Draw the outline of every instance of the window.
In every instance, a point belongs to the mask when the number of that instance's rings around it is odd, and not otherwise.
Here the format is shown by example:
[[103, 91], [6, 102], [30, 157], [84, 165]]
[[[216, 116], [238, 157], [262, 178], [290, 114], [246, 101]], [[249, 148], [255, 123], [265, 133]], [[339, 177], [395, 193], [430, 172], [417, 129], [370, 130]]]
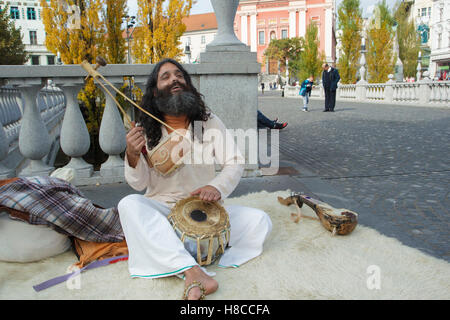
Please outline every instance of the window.
[[55, 56], [47, 56], [47, 64], [50, 65], [54, 65], [55, 63]]
[[37, 45], [37, 35], [36, 31], [29, 31], [30, 40], [30, 44], [33, 45]]
[[39, 65], [39, 56], [35, 55], [32, 55], [31, 58], [31, 64], [34, 65]]
[[264, 45], [265, 43], [265, 32], [263, 31], [259, 31], [259, 45]]
[[206, 40], [205, 41], [205, 37], [203, 34], [201, 37], [201, 44], [205, 44]]
[[286, 29], [282, 29], [284, 30], [281, 30], [281, 38], [284, 39], [288, 38], [288, 31]]
[[36, 20], [36, 15], [35, 8], [29, 8], [28, 6], [27, 11], [27, 19], [30, 20]]
[[428, 7], [428, 16], [431, 16], [431, 7]]
[[18, 7], [11, 7], [10, 10], [11, 19], [20, 19], [20, 15]]
[[427, 14], [427, 8], [422, 8], [421, 11], [421, 16], [426, 16]]

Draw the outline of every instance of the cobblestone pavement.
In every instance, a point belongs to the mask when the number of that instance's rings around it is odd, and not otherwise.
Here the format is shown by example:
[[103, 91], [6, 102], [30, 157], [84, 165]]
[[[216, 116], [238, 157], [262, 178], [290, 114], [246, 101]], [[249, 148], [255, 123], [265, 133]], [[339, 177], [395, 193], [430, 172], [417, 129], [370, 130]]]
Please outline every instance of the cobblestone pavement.
[[450, 243], [449, 239], [450, 207], [450, 108], [421, 107], [379, 104], [367, 104], [337, 101], [334, 113], [322, 113], [324, 100], [310, 100], [310, 112], [301, 112], [302, 99], [282, 98], [279, 92], [266, 92], [264, 96], [259, 95], [259, 109], [270, 118], [278, 117], [282, 121], [288, 121], [288, 127], [280, 131], [280, 159], [294, 165], [299, 172], [295, 177], [321, 199], [337, 207], [344, 207], [359, 213], [360, 223], [371, 227], [388, 236], [395, 237], [403, 243], [450, 262]]

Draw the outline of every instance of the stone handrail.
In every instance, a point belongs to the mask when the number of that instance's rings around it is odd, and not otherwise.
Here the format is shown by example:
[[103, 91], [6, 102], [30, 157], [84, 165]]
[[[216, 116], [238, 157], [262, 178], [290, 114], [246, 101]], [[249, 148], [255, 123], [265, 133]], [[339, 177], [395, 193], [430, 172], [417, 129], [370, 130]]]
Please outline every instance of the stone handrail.
[[[9, 84], [2, 87], [0, 94], [0, 117], [2, 124], [0, 128], [0, 177], [48, 174], [54, 169], [51, 163], [44, 158], [52, 151], [56, 139], [64, 154], [72, 159], [66, 167], [76, 170], [78, 184], [87, 184], [123, 182], [123, 161], [120, 155], [124, 152], [126, 145], [125, 141], [126, 131], [123, 120], [113, 100], [106, 94], [106, 103], [100, 127], [99, 142], [101, 149], [109, 156], [107, 161], [101, 165], [100, 172], [94, 172], [92, 165], [85, 162], [82, 157], [88, 152], [91, 141], [86, 125], [80, 110], [77, 95], [84, 84], [86, 73], [79, 65], [65, 65], [61, 66], [0, 66], [0, 80]], [[260, 66], [253, 54], [249, 52], [251, 61], [236, 61], [220, 64], [215, 63], [211, 55], [206, 56], [204, 63], [184, 65], [185, 69], [190, 73], [194, 86], [204, 95], [206, 104], [222, 119], [229, 128], [256, 128], [257, 90], [251, 91], [257, 84], [257, 76]], [[132, 76], [135, 84], [143, 91], [154, 65], [108, 65], [99, 70], [117, 88], [121, 87], [125, 77]], [[27, 164], [20, 167], [15, 166], [16, 161], [8, 160], [15, 143]], [[52, 134], [51, 130], [55, 127], [54, 115], [59, 115], [59, 131]], [[54, 86], [50, 88], [43, 88], [42, 84], [50, 80]], [[233, 87], [236, 82], [240, 83], [239, 88]], [[249, 165], [247, 171], [256, 170]], [[246, 52], [238, 52], [242, 57]]]
[[[375, 102], [418, 105], [428, 106], [433, 105], [446, 107], [450, 107], [450, 81], [438, 81], [427, 79], [416, 82], [397, 82], [390, 80], [385, 83], [369, 83], [365, 82], [354, 84], [339, 84], [336, 95], [337, 100], [351, 100], [370, 103]], [[285, 97], [293, 97], [300, 98], [298, 94], [300, 86], [286, 86], [285, 93]], [[320, 85], [315, 85], [310, 96], [316, 98], [324, 98], [323, 87]]]
[[[72, 160], [65, 166], [76, 174], [75, 184], [87, 184], [119, 182], [124, 181], [124, 163], [120, 156], [126, 148], [126, 133], [121, 116], [113, 100], [107, 95], [99, 133], [99, 146], [109, 156], [107, 161], [101, 165], [100, 172], [93, 172], [92, 165], [85, 162], [82, 157], [88, 151], [90, 144], [90, 137], [78, 104], [77, 95], [84, 84], [86, 73], [79, 65], [65, 65], [61, 66], [0, 66], [0, 84], [6, 82], [15, 89], [2, 92], [2, 96], [6, 96], [7, 103], [2, 112], [2, 124], [0, 128], [0, 178], [12, 175], [26, 175], [47, 174], [54, 169], [42, 160], [52, 151], [52, 140], [60, 140], [61, 149]], [[239, 0], [211, 0], [218, 24], [218, 31], [215, 40], [206, 47], [206, 51], [200, 55], [200, 64], [183, 65], [192, 78], [193, 84], [204, 96], [205, 104], [231, 129], [257, 129], [256, 117], [257, 111], [257, 76], [261, 69], [254, 52], [250, 52], [250, 48], [238, 40], [234, 32], [233, 24]], [[124, 77], [133, 77], [135, 85], [144, 91], [148, 77], [153, 69], [154, 65], [108, 65], [99, 71], [117, 87], [122, 86]], [[44, 122], [51, 121], [52, 108], [58, 109], [62, 99], [44, 94], [41, 98], [35, 99], [49, 78], [65, 95], [64, 119], [59, 132], [51, 132]], [[21, 155], [30, 162], [21, 172], [9, 161], [11, 152], [4, 128], [5, 126], [10, 137], [10, 127], [21, 121], [19, 133], [18, 143]], [[246, 159], [244, 175], [258, 175], [259, 167], [258, 163], [252, 163], [247, 159], [258, 159], [258, 150], [246, 145], [242, 151]], [[21, 99], [21, 109], [23, 116], [20, 121], [14, 100], [18, 100], [19, 92]], [[58, 107], [42, 107], [42, 100], [54, 102]]]

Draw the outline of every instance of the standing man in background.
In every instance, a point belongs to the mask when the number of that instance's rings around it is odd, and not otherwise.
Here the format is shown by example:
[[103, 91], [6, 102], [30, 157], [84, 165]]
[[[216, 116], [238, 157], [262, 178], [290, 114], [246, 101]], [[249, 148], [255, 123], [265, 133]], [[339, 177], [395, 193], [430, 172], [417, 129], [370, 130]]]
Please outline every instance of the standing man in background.
[[324, 89], [325, 97], [325, 108], [324, 112], [334, 112], [336, 96], [337, 84], [340, 80], [340, 76], [338, 70], [332, 67], [326, 63], [322, 65], [323, 70], [322, 77], [322, 81]]

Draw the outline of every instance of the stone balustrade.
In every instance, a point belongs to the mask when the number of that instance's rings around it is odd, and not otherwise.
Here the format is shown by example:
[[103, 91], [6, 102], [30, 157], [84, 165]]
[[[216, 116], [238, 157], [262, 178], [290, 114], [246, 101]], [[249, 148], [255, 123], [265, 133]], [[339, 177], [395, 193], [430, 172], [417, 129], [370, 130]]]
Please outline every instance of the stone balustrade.
[[[121, 157], [126, 147], [125, 139], [126, 131], [120, 114], [113, 100], [106, 94], [106, 103], [101, 122], [99, 136], [99, 146], [109, 156], [98, 172], [82, 158], [88, 151], [91, 143], [89, 134], [78, 104], [77, 95], [85, 83], [86, 72], [78, 65], [63, 65], [61, 66], [0, 66], [0, 83], [8, 83], [0, 90], [0, 178], [13, 176], [46, 175], [52, 171], [52, 151], [60, 148], [71, 159], [66, 166], [75, 172], [74, 184], [83, 185], [123, 182], [124, 167]], [[206, 52], [201, 54], [199, 64], [183, 65], [191, 76], [194, 86], [203, 94], [206, 105], [231, 129], [257, 130], [257, 77], [261, 67], [256, 58], [256, 53], [250, 52], [250, 48], [238, 40], [234, 34], [233, 21], [239, 0], [211, 0], [218, 23], [218, 34], [214, 41], [206, 47]], [[144, 91], [148, 78], [155, 65], [107, 65], [98, 71], [116, 87], [122, 87], [124, 77], [133, 77], [135, 85]], [[241, 150], [246, 159], [245, 176], [260, 175], [258, 162], [252, 163], [248, 159], [258, 159], [257, 149], [244, 145]], [[50, 78], [53, 88], [43, 88]]]
[[[439, 81], [426, 79], [415, 82], [396, 82], [391, 79], [385, 83], [371, 83], [363, 82], [355, 84], [339, 84], [336, 96], [336, 100], [357, 101], [370, 103], [377, 102], [424, 106], [435, 106], [450, 107], [450, 81]], [[287, 86], [285, 90], [285, 97], [289, 97], [300, 98], [299, 93], [300, 86]], [[317, 84], [313, 89], [311, 95], [312, 98], [324, 98], [323, 87]]]

